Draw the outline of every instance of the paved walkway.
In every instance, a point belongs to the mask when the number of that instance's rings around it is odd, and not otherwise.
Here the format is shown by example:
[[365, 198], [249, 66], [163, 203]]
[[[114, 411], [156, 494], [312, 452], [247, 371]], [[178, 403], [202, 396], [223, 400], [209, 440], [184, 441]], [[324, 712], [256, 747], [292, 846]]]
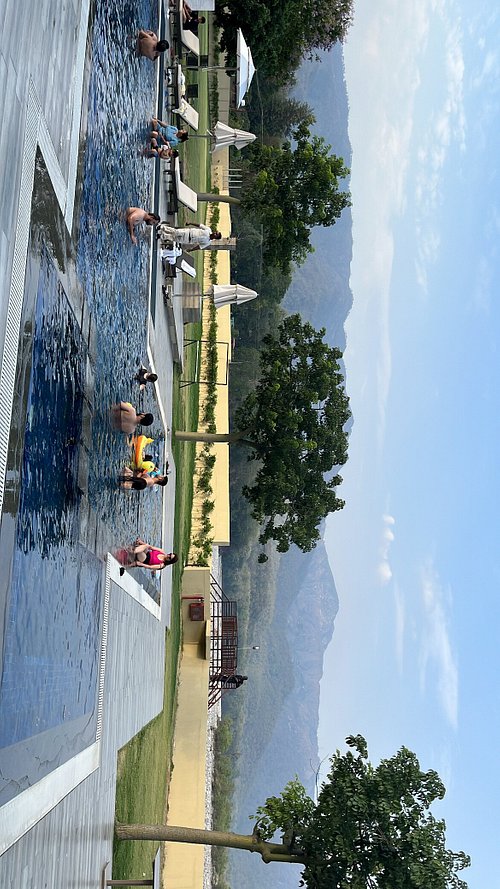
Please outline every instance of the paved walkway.
[[[34, 6], [31, 0], [3, 0], [0, 11], [0, 156], [3, 174], [0, 180], [0, 464], [0, 508], [3, 501], [5, 461], [15, 376], [19, 323], [23, 296], [36, 149], [42, 153], [69, 231], [72, 227], [82, 101], [84, 94], [85, 57], [90, 0], [76, 0], [62, 5], [52, 0], [42, 0]], [[30, 829], [0, 856], [0, 886], [4, 889], [53, 889], [60, 886], [99, 887], [102, 869], [112, 856], [117, 751], [162, 709], [165, 627], [169, 619], [171, 572], [164, 572], [161, 610], [150, 605], [130, 576], [119, 579], [117, 563], [108, 557], [102, 668], [102, 722], [88, 767], [93, 770], [86, 778], [75, 768], [69, 777], [78, 785], [66, 794], [68, 773], [52, 772], [42, 791], [65, 797], [32, 827], [31, 822], [43, 795], [37, 784], [25, 805], [25, 827]], [[170, 427], [172, 354], [161, 298], [149, 330], [150, 358], [161, 378], [159, 398], [165, 425]], [[172, 540], [175, 478], [166, 491], [164, 521], [167, 544]], [[12, 820], [6, 806], [0, 809], [0, 845], [12, 829]]]

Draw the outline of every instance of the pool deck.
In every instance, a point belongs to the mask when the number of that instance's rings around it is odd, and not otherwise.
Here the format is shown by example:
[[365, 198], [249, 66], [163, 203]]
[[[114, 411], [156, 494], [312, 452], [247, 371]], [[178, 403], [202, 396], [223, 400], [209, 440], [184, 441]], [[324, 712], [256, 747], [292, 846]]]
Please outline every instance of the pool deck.
[[[84, 77], [89, 0], [73, 0], [63, 5], [43, 0], [34, 7], [30, 0], [3, 0], [0, 15], [0, 154], [3, 174], [0, 181], [0, 394], [0, 506], [3, 496], [4, 472], [9, 425], [15, 373], [17, 343], [24, 284], [36, 147], [40, 147], [69, 231], [72, 227]], [[62, 886], [99, 887], [104, 866], [111, 859], [116, 785], [117, 751], [162, 709], [165, 630], [169, 620], [171, 573], [164, 572], [161, 609], [157, 615], [126, 591], [133, 583], [127, 574], [120, 582], [115, 564], [108, 583], [107, 638], [102, 704], [102, 732], [96, 748], [98, 767], [0, 856], [0, 886], [4, 889], [37, 889]], [[161, 379], [159, 399], [165, 425], [170, 428], [172, 356], [167, 324], [160, 296], [154, 325], [150, 329], [150, 358]], [[171, 545], [175, 485], [173, 476], [166, 492], [164, 522], [166, 545]], [[48, 778], [55, 796], [63, 790], [56, 772]], [[9, 825], [0, 808], [0, 842]], [[32, 816], [31, 801], [26, 801], [26, 825]]]

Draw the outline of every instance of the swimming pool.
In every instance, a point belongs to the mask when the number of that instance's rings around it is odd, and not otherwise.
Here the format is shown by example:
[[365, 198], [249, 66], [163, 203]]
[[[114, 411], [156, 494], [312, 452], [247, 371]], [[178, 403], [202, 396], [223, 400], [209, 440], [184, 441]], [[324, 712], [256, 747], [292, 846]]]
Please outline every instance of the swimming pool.
[[[120, 3], [115, 0], [94, 6], [88, 61], [90, 75], [78, 186], [79, 211], [71, 238], [66, 231], [40, 155], [37, 159], [29, 251], [4, 506], [0, 531], [0, 555], [6, 568], [0, 580], [0, 612], [3, 616], [0, 697], [0, 805], [92, 743], [95, 738], [97, 693], [103, 599], [103, 571], [105, 552], [126, 546], [137, 535], [156, 542], [162, 539], [162, 491], [126, 494], [117, 486], [117, 477], [129, 454], [123, 437], [110, 428], [109, 413], [113, 402], [127, 399], [158, 416], [152, 388], [141, 394], [133, 378], [140, 363], [146, 360], [149, 256], [148, 239], [142, 238], [136, 248], [131, 245], [123, 220], [127, 205], [148, 206], [154, 168], [141, 152], [154, 106], [155, 68], [133, 54], [133, 35], [139, 27], [153, 27], [157, 4], [149, 2]], [[160, 458], [165, 433], [158, 418], [150, 433], [156, 440], [151, 452]], [[158, 579], [139, 571], [151, 596], [158, 597]]]

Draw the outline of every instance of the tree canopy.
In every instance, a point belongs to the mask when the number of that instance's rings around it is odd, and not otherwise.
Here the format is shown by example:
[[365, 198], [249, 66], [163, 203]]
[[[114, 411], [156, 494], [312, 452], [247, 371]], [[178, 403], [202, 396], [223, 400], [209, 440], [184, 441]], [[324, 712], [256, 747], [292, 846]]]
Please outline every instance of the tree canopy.
[[405, 747], [375, 767], [368, 760], [367, 741], [360, 735], [346, 739], [351, 750], [343, 754], [337, 751], [331, 759], [329, 773], [321, 788], [316, 805], [309, 797], [298, 780], [289, 783], [280, 797], [269, 798], [258, 811], [257, 832], [262, 838], [271, 839], [277, 831], [289, 839], [292, 853], [303, 854], [305, 865], [302, 877], [309, 889], [329, 889], [349, 886], [357, 889], [465, 889], [466, 884], [457, 873], [470, 865], [470, 858], [462, 852], [454, 853], [445, 847], [445, 821], [436, 819], [429, 811], [431, 804], [445, 795], [445, 788], [435, 770], [422, 772], [416, 755]]
[[[445, 821], [436, 819], [429, 811], [431, 804], [444, 796], [445, 789], [437, 773], [432, 770], [422, 772], [416, 755], [404, 747], [375, 767], [368, 760], [367, 743], [361, 735], [346, 738], [349, 749], [345, 754], [337, 751], [331, 759], [329, 772], [315, 804], [297, 778], [289, 783], [279, 797], [269, 797], [257, 813], [253, 834], [249, 836], [173, 826], [139, 825], [118, 825], [116, 832], [120, 839], [152, 839], [232, 847], [259, 853], [266, 863], [272, 861], [293, 863], [302, 865], [302, 883], [310, 889], [452, 889], [466, 889], [467, 885], [458, 874], [471, 863], [469, 857], [463, 852], [456, 853], [446, 848]], [[281, 842], [274, 838], [278, 832]]]
[[287, 272], [291, 261], [301, 264], [312, 250], [309, 239], [313, 226], [332, 226], [343, 210], [350, 205], [350, 193], [340, 189], [339, 181], [350, 174], [342, 159], [330, 153], [331, 148], [322, 137], [312, 136], [305, 121], [293, 131], [294, 144], [287, 141], [280, 148], [256, 142], [248, 149], [248, 166], [257, 173], [251, 180], [251, 185], [244, 191], [242, 199], [243, 209], [257, 217], [265, 228], [264, 257], [267, 265], [274, 265]]
[[251, 48], [258, 69], [267, 74], [273, 75], [285, 83], [288, 79], [291, 71], [297, 67], [302, 57], [309, 55], [317, 49], [328, 49], [337, 41], [343, 41], [352, 20], [352, 0], [282, 0], [216, 0], [216, 22], [222, 29], [221, 48], [234, 52], [237, 28], [241, 28]]
[[309, 323], [302, 323], [300, 315], [291, 315], [282, 322], [275, 335], [268, 335], [264, 338], [260, 356], [260, 378], [254, 391], [248, 395], [236, 416], [237, 423], [252, 430], [253, 454], [249, 457], [260, 462], [254, 483], [243, 489], [244, 496], [251, 502], [253, 517], [264, 524], [259, 541], [264, 544], [271, 539], [277, 541], [279, 551], [285, 552], [292, 542], [304, 551], [311, 550], [319, 538], [318, 525], [326, 515], [343, 507], [344, 501], [337, 498], [336, 489], [342, 480], [337, 474], [326, 478], [326, 474], [346, 463], [348, 440], [344, 427], [350, 417], [349, 404], [344, 388], [344, 379], [338, 363], [343, 354], [323, 341], [324, 329], [318, 332]]
[[243, 494], [251, 503], [253, 517], [262, 524], [260, 543], [276, 540], [278, 552], [286, 552], [292, 543], [304, 551], [312, 550], [319, 538], [318, 526], [326, 515], [345, 506], [343, 501], [337, 497], [336, 489], [343, 479], [333, 471], [346, 462], [348, 438], [344, 427], [350, 417], [349, 403], [339, 362], [343, 354], [323, 341], [325, 330], [316, 331], [309, 323], [302, 323], [299, 314], [284, 319], [275, 333], [264, 338], [260, 358], [260, 377], [255, 388], [244, 400], [235, 418], [240, 431], [225, 436], [216, 435], [176, 433], [177, 438], [193, 438], [203, 441], [243, 441], [252, 449], [248, 459], [258, 461], [259, 465], [253, 483], [243, 488]]

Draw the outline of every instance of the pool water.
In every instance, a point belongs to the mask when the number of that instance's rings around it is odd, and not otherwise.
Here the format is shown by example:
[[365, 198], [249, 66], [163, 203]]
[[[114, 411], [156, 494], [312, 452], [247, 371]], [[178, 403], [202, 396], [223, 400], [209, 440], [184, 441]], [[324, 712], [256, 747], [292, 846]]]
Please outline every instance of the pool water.
[[[125, 223], [125, 212], [128, 205], [149, 208], [154, 166], [144, 155], [150, 120], [154, 112], [156, 69], [149, 61], [135, 57], [133, 36], [139, 27], [154, 28], [156, 4], [143, 2], [119, 4], [115, 2], [106, 5], [106, 15], [97, 3], [93, 32], [92, 71], [89, 93], [78, 244], [76, 263], [78, 276], [83, 285], [85, 302], [94, 321], [97, 354], [92, 432], [94, 448], [90, 465], [89, 496], [92, 507], [106, 524], [100, 531], [104, 551], [128, 544], [138, 533], [144, 540], [161, 541], [161, 491], [154, 488], [142, 495], [127, 496], [115, 483], [128, 457], [123, 435], [110, 434], [109, 414], [112, 404], [124, 399], [159, 418], [153, 387], [148, 387], [141, 393], [133, 378], [141, 363], [147, 363], [148, 284], [150, 230], [145, 227], [136, 246], [131, 243]], [[159, 459], [163, 452], [164, 430], [158, 419], [147, 431], [155, 442], [149, 451]], [[141, 583], [156, 589], [159, 581], [142, 571]]]
[[[89, 59], [88, 107], [83, 132], [78, 194], [79, 202], [72, 237], [67, 234], [40, 156], [37, 160], [31, 232], [4, 505], [0, 530], [0, 555], [6, 568], [0, 580], [0, 805], [94, 741], [103, 601], [105, 553], [125, 547], [138, 535], [155, 543], [162, 540], [162, 490], [126, 493], [116, 481], [130, 454], [123, 435], [110, 428], [110, 409], [114, 403], [126, 399], [157, 418], [147, 432], [156, 442], [148, 448], [159, 461], [163, 453], [164, 432], [151, 386], [142, 393], [133, 378], [140, 364], [147, 362], [149, 238], [141, 235], [137, 248], [131, 244], [124, 221], [127, 206], [149, 207], [154, 163], [143, 155], [155, 94], [155, 66], [135, 56], [133, 35], [139, 27], [156, 28], [157, 3], [142, 1], [122, 4], [114, 0], [93, 6]], [[139, 571], [135, 573], [153, 597], [158, 598], [158, 578]]]

